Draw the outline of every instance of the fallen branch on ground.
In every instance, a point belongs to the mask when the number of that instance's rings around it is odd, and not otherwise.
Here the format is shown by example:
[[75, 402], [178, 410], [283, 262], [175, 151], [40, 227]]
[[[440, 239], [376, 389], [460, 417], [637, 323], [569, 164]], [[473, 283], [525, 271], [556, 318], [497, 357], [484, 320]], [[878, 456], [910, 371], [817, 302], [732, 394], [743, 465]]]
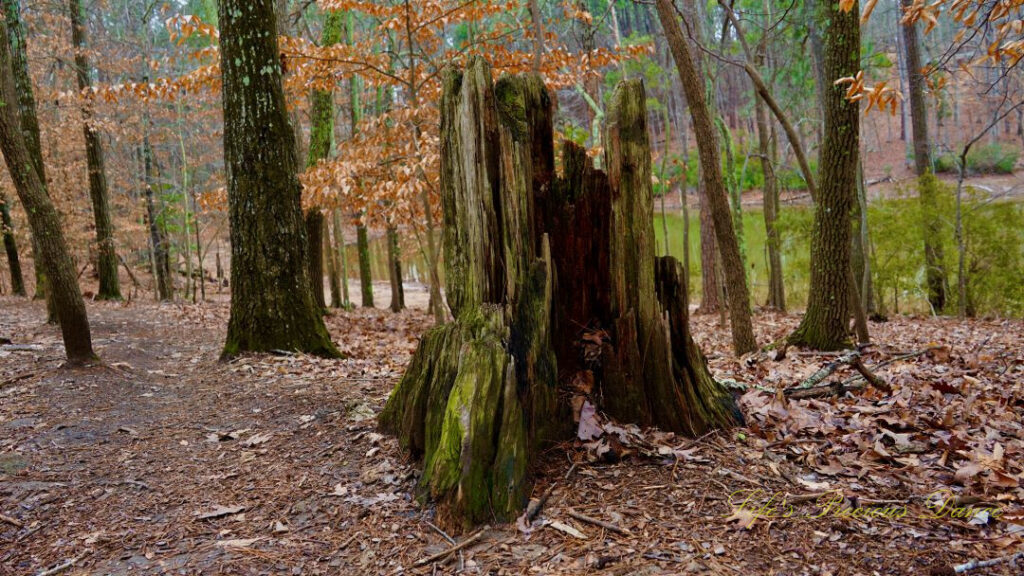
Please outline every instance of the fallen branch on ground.
[[53, 568], [40, 572], [35, 576], [52, 576], [65, 571], [73, 567], [78, 562], [87, 556], [90, 552], [85, 552], [76, 557], [65, 562]]
[[[920, 356], [932, 351], [944, 348], [944, 346], [935, 345], [937, 346], [930, 346], [921, 350], [900, 355], [894, 357], [879, 363], [871, 366], [871, 370], [877, 370], [896, 362]], [[857, 375], [842, 382], [845, 385], [849, 385], [862, 379], [862, 376]]]
[[454, 553], [467, 547], [480, 539], [488, 527], [485, 526], [458, 544], [440, 552], [417, 561], [413, 566], [420, 567], [442, 559]]
[[[788, 398], [795, 399], [815, 398], [843, 394], [849, 391], [859, 390], [865, 387], [865, 383], [857, 383], [861, 379], [866, 383], [888, 394], [892, 392], [891, 386], [875, 374], [863, 363], [860, 350], [855, 350], [844, 354], [820, 369], [802, 382], [798, 386], [785, 389], [784, 393]], [[859, 372], [858, 376], [847, 380], [826, 385], [817, 385], [844, 365], [849, 365]], [[883, 366], [886, 363], [879, 363], [875, 368]]]
[[583, 522], [588, 523], [627, 536], [632, 536], [632, 532], [629, 530], [608, 522], [598, 519], [590, 517], [572, 510], [568, 510], [567, 514], [572, 517]]
[[4, 381], [0, 382], [0, 389], [6, 388], [8, 386], [15, 383], [29, 378], [37, 374], [39, 372], [32, 371], [17, 375], [12, 377]]
[[954, 566], [943, 566], [931, 569], [931, 576], [946, 576], [960, 574], [978, 568], [986, 568], [1005, 563], [1013, 562], [1020, 559], [1024, 559], [1024, 550], [1016, 553], [988, 560], [975, 560]]
[[25, 527], [23, 523], [15, 518], [7, 516], [3, 514], [0, 514], [0, 521], [7, 523], [16, 527], [19, 528]]

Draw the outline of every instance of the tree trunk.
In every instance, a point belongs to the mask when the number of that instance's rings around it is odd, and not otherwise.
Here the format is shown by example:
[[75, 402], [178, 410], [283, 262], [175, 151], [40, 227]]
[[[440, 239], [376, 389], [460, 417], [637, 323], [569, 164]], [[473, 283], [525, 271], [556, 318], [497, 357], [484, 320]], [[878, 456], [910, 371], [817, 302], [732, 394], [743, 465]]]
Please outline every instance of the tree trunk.
[[[944, 260], [944, 249], [942, 241], [942, 221], [937, 204], [940, 189], [938, 181], [931, 175], [932, 168], [925, 96], [925, 80], [920, 50], [920, 43], [915, 21], [901, 24], [907, 69], [915, 173], [918, 177], [918, 193], [923, 215], [924, 245], [928, 299], [934, 313], [940, 314], [944, 311], [947, 299], [946, 288], [948, 280]], [[913, 4], [912, 0], [900, 0], [905, 10]]]
[[307, 271], [308, 248], [300, 203], [301, 189], [293, 131], [288, 119], [283, 93], [273, 0], [221, 0], [220, 11], [225, 154], [232, 253], [231, 266], [231, 312], [223, 357], [230, 357], [246, 351], [292, 350], [330, 357], [340, 356], [329, 335], [313, 296]]
[[[8, 28], [8, 45], [12, 62], [12, 70], [19, 106], [19, 124], [32, 163], [36, 170], [45, 195], [47, 193], [47, 178], [42, 156], [41, 139], [33, 88], [29, 71], [25, 41], [25, 31], [20, 16], [20, 5], [18, 0], [2, 0], [4, 10], [5, 22]], [[34, 299], [46, 298], [47, 308], [47, 324], [57, 324], [57, 315], [56, 306], [47, 287], [46, 266], [43, 260], [43, 250], [33, 235], [32, 242], [32, 251], [35, 262], [35, 271], [36, 283]]]
[[747, 263], [746, 246], [743, 225], [742, 196], [741, 184], [737, 180], [735, 174], [735, 154], [731, 134], [722, 115], [717, 115], [715, 121], [721, 134], [725, 157], [725, 183], [731, 207], [731, 215], [739, 249], [741, 266], [746, 270]]
[[[850, 215], [855, 193], [859, 135], [858, 102], [851, 102], [845, 98], [845, 88], [829, 83], [822, 87], [826, 91], [824, 140], [820, 156], [820, 173], [811, 246], [811, 275], [807, 310], [799, 326], [789, 338], [791, 343], [822, 350], [840, 349], [849, 346], [848, 327], [852, 271], [850, 264], [851, 230]], [[825, 32], [824, 75], [828, 80], [856, 75], [859, 68], [859, 11], [856, 5], [848, 12], [842, 12], [834, 2], [823, 3], [818, 12], [819, 22], [828, 22]]]
[[808, 28], [808, 37], [811, 49], [811, 62], [815, 79], [817, 107], [816, 135], [817, 143], [820, 149], [824, 140], [823, 128], [825, 121], [827, 92], [832, 83], [827, 79], [824, 65], [825, 43], [822, 38], [821, 26], [825, 23], [818, 17], [822, 9], [821, 4], [830, 2], [832, 0], [806, 0], [804, 4], [804, 13]]
[[326, 310], [326, 303], [324, 291], [324, 271], [323, 261], [324, 255], [322, 251], [325, 218], [318, 208], [313, 208], [308, 211], [304, 218], [305, 230], [308, 241], [308, 267], [307, 271], [310, 282], [310, 286], [316, 304], [322, 312]]
[[543, 62], [544, 44], [544, 34], [543, 23], [538, 0], [529, 0], [528, 7], [530, 13], [533, 26], [533, 61], [532, 65], [534, 73], [540, 73], [541, 67]]
[[342, 292], [342, 307], [346, 309], [352, 307], [349, 292], [349, 285], [348, 262], [341, 216], [339, 208], [332, 211], [332, 222], [334, 231], [335, 251], [340, 261], [339, 273], [341, 282]]
[[[330, 156], [334, 132], [334, 99], [332, 90], [313, 90], [311, 94], [310, 119], [311, 127], [309, 147], [306, 167], [311, 168]], [[306, 236], [309, 244], [308, 272], [315, 301], [322, 311], [326, 309], [323, 282], [323, 242], [325, 223], [325, 217], [318, 206], [309, 208], [305, 217]], [[344, 29], [344, 15], [342, 11], [333, 10], [327, 12], [323, 29], [321, 33], [321, 47], [327, 47], [340, 43]]]
[[[566, 142], [562, 179], [554, 175], [552, 101], [538, 76], [503, 78], [493, 85], [489, 65], [475, 58], [464, 73], [446, 72], [442, 102], [441, 149], [446, 291], [455, 322], [433, 328], [424, 336], [403, 379], [392, 394], [379, 420], [383, 429], [398, 436], [402, 447], [423, 458], [420, 494], [438, 501], [442, 521], [467, 525], [516, 516], [529, 494], [529, 464], [542, 443], [572, 436], [571, 408], [558, 397], [571, 394], [557, 382], [560, 372], [566, 384], [583, 373], [595, 377], [590, 401], [613, 416], [692, 435], [739, 421], [730, 395], [711, 378], [705, 361], [689, 334], [683, 269], [672, 257], [655, 258], [650, 155], [643, 84], [626, 82], [615, 91], [606, 136], [608, 174], [594, 169], [582, 148]], [[596, 353], [583, 359], [580, 351], [592, 345]]]
[[157, 296], [160, 301], [170, 301], [174, 297], [173, 281], [170, 269], [169, 246], [167, 238], [158, 222], [158, 212], [156, 208], [154, 196], [153, 163], [153, 153], [148, 134], [149, 119], [143, 118], [143, 153], [144, 177], [146, 189], [145, 194], [148, 226], [151, 246], [153, 253], [153, 270], [157, 291]]
[[362, 307], [370, 308], [374, 308], [374, 300], [368, 230], [364, 224], [361, 223], [357, 225], [357, 249], [360, 278], [361, 298]]
[[[60, 219], [43, 185], [22, 132], [18, 112], [11, 106], [0, 106], [0, 147], [16, 189], [29, 220], [29, 224], [40, 249], [49, 284], [50, 293], [55, 306], [61, 329], [67, 357], [70, 364], [79, 364], [95, 360], [86, 310], [77, 281], [77, 276], [63, 236]], [[0, 25], [0, 102], [15, 102], [17, 97], [8, 38], [8, 27], [6, 20]]]
[[98, 252], [98, 262], [99, 288], [96, 298], [102, 300], [122, 300], [119, 284], [118, 264], [113, 235], [113, 226], [109, 203], [109, 192], [106, 178], [103, 148], [96, 130], [90, 123], [92, 119], [91, 84], [91, 69], [86, 53], [87, 46], [86, 31], [80, 0], [69, 0], [69, 7], [77, 82], [82, 98], [86, 99], [83, 111], [83, 130], [85, 142], [90, 197], [92, 202]]
[[14, 235], [13, 224], [10, 214], [9, 201], [4, 192], [0, 191], [0, 232], [2, 232], [3, 242], [10, 272], [12, 294], [25, 297], [26, 293], [20, 260]]
[[341, 286], [339, 272], [340, 267], [337, 253], [334, 249], [331, 237], [330, 225], [326, 223], [323, 229], [322, 241], [323, 245], [322, 250], [326, 257], [328, 273], [328, 281], [331, 298], [331, 308], [341, 308], [344, 306], [341, 292]]
[[394, 227], [390, 225], [387, 229], [387, 234], [386, 238], [387, 244], [388, 258], [389, 278], [391, 290], [391, 298], [390, 309], [394, 312], [399, 312], [405, 308], [404, 291], [402, 275], [401, 258], [401, 254], [399, 243], [398, 230]]
[[698, 216], [699, 220], [700, 254], [702, 277], [702, 300], [696, 314], [713, 314], [724, 310], [725, 305], [721, 297], [723, 281], [719, 263], [718, 249], [711, 209], [706, 194], [706, 187], [702, 178], [698, 184], [699, 204]]
[[870, 244], [869, 239], [866, 188], [862, 164], [862, 160], [858, 160], [857, 173], [856, 201], [854, 205], [854, 214], [852, 219], [853, 231], [851, 262], [854, 276], [854, 281], [860, 295], [861, 306], [867, 316], [876, 315], [873, 284], [871, 278]]
[[734, 352], [739, 355], [758, 349], [752, 328], [749, 290], [747, 285], [739, 246], [729, 207], [729, 202], [724, 185], [714, 124], [707, 101], [702, 80], [698, 74], [689, 43], [683, 32], [671, 0], [656, 0], [656, 7], [679, 73], [689, 105], [701, 166], [701, 175], [705, 185], [726, 283], [729, 302], [729, 313]]
[[778, 188], [774, 168], [768, 116], [764, 102], [760, 97], [755, 96], [755, 111], [757, 126], [760, 161], [764, 178], [763, 193], [763, 214], [765, 222], [769, 270], [768, 307], [781, 311], [786, 311], [784, 284], [782, 273], [781, 250], [781, 242], [776, 224], [778, 216], [779, 202]]

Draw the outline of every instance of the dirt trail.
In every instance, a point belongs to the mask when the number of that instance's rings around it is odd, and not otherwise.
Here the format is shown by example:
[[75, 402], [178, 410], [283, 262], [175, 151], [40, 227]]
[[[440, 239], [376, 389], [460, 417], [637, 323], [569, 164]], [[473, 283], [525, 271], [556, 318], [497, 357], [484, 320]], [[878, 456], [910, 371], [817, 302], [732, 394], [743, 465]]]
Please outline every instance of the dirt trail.
[[[226, 305], [89, 304], [97, 348], [107, 365], [77, 370], [60, 369], [61, 350], [56, 329], [39, 325], [41, 305], [0, 297], [0, 334], [27, 348], [0, 351], [0, 513], [20, 525], [0, 520], [0, 575], [34, 574], [75, 558], [78, 562], [64, 574], [431, 574], [431, 567], [413, 568], [413, 562], [449, 546], [431, 524], [438, 521], [414, 501], [415, 465], [406, 461], [395, 442], [374, 432], [375, 417], [430, 320], [421, 312], [354, 311], [328, 318], [328, 326], [350, 358], [334, 362], [299, 356], [258, 356], [226, 364], [217, 361], [227, 316]], [[836, 519], [766, 522], [744, 531], [727, 522], [730, 494], [742, 489], [797, 492], [792, 477], [811, 478], [807, 466], [787, 460], [802, 444], [771, 446], [750, 432], [718, 434], [691, 444], [683, 460], [634, 458], [620, 464], [586, 463], [580, 446], [554, 447], [538, 466], [538, 492], [555, 483], [559, 488], [540, 517], [576, 526], [586, 541], [549, 527], [526, 534], [509, 525], [496, 527], [440, 571], [490, 574], [563, 573], [655, 574], [698, 573], [888, 574], [919, 571], [939, 561], [994, 555], [1006, 546], [947, 545], [951, 538], [992, 538], [987, 529], [930, 522], [898, 527]], [[707, 317], [695, 321], [718, 376], [751, 378], [740, 363], [716, 352], [716, 341], [728, 342]], [[762, 342], [793, 325], [795, 317], [766, 316], [758, 322]], [[630, 529], [628, 536], [569, 519], [570, 508]], [[810, 358], [789, 369], [805, 371], [821, 358]], [[579, 462], [570, 478], [567, 456]], [[996, 325], [980, 325], [979, 340]], [[934, 333], [927, 325], [915, 339]], [[1009, 337], [1024, 332], [1016, 322]]]

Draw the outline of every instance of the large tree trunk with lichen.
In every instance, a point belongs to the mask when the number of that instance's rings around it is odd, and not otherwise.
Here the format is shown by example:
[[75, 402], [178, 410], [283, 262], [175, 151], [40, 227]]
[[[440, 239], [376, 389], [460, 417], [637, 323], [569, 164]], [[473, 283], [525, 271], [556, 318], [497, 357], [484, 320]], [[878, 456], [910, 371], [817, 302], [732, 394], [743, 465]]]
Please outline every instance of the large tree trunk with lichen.
[[91, 125], [92, 117], [92, 104], [89, 94], [92, 88], [91, 69], [86, 53], [86, 30], [80, 0], [69, 0], [69, 8], [73, 44], [75, 49], [74, 59], [78, 86], [83, 98], [86, 98], [83, 130], [85, 142], [89, 189], [92, 204], [98, 251], [97, 269], [99, 280], [97, 299], [106, 300], [118, 300], [122, 298], [120, 291], [118, 271], [119, 264], [115, 248], [103, 149], [96, 128]]
[[541, 444], [569, 437], [574, 429], [572, 410], [559, 392], [572, 381], [593, 381], [590, 401], [616, 418], [690, 434], [735, 423], [739, 418], [730, 395], [711, 378], [705, 360], [689, 335], [684, 273], [675, 259], [655, 257], [650, 153], [643, 86], [638, 82], [623, 83], [615, 92], [607, 122], [605, 172], [595, 169], [581, 148], [565, 142], [561, 176], [555, 174], [552, 101], [538, 76], [504, 77], [493, 85], [489, 66], [477, 58], [464, 73], [446, 72], [442, 102], [441, 190], [443, 210], [446, 295], [455, 321], [428, 331], [379, 419], [383, 429], [398, 436], [403, 447], [424, 460], [421, 494], [439, 503], [442, 518], [466, 525], [516, 516], [529, 492], [528, 463]]
[[224, 354], [227, 358], [246, 351], [290, 350], [332, 357], [340, 355], [331, 340], [311, 290], [307, 266], [308, 246], [300, 203], [301, 189], [295, 140], [285, 107], [273, 0], [221, 0], [219, 16], [221, 34], [225, 161], [227, 176], [231, 250], [231, 309]]
[[[811, 245], [811, 276], [807, 309], [799, 326], [789, 338], [791, 343], [822, 350], [840, 349], [849, 346], [848, 329], [852, 294], [857, 294], [850, 263], [851, 243], [851, 216], [857, 179], [856, 169], [859, 145], [859, 102], [849, 101], [842, 86], [827, 84], [821, 88], [825, 90], [824, 139], [820, 155], [820, 171], [818, 195], [815, 204], [814, 226]], [[859, 68], [859, 12], [856, 5], [848, 12], [841, 11], [837, 3], [822, 3], [815, 17], [827, 26], [825, 30], [824, 72], [826, 78], [840, 78], [854, 76]]]

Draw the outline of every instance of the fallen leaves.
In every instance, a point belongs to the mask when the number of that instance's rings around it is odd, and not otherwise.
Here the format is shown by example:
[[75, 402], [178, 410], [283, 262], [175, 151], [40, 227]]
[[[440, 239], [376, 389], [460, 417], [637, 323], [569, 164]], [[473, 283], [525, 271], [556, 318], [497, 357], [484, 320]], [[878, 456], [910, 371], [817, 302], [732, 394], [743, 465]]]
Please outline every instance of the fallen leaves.
[[207, 520], [220, 518], [231, 515], [239, 514], [245, 510], [245, 506], [238, 505], [240, 506], [217, 506], [211, 510], [202, 513], [198, 512], [196, 514], [200, 520]]

